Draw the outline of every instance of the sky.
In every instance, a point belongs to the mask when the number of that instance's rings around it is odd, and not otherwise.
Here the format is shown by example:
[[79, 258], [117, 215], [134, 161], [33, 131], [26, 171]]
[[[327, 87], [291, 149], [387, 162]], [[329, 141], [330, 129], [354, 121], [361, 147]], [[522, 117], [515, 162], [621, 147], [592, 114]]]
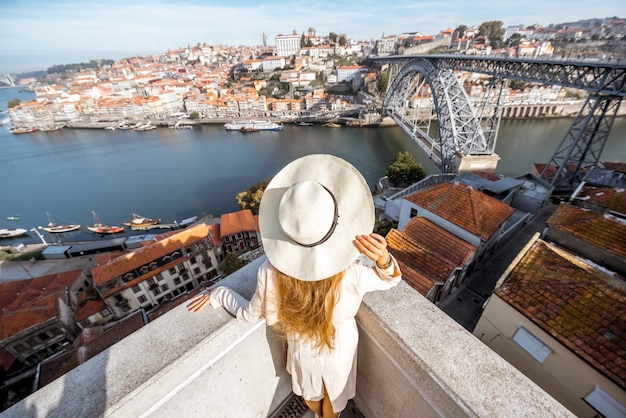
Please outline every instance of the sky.
[[320, 36], [333, 32], [358, 40], [372, 40], [381, 36], [412, 32], [432, 35], [451, 27], [479, 25], [485, 21], [500, 20], [504, 26], [559, 23], [591, 18], [626, 17], [626, 3], [622, 0], [528, 0], [522, 1], [462, 0], [255, 0], [183, 0], [177, 1], [147, 0], [0, 0], [0, 74], [45, 70], [53, 65], [86, 62], [92, 59], [119, 59], [132, 56], [153, 54], [200, 43], [230, 45], [262, 45], [263, 33], [267, 36], [268, 45], [274, 45], [275, 35], [305, 32], [312, 26]]

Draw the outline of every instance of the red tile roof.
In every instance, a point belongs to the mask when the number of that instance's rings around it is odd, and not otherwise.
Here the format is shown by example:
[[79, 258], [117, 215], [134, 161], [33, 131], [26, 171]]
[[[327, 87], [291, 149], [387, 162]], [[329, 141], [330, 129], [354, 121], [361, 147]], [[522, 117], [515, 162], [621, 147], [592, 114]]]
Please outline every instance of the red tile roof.
[[113, 259], [106, 263], [97, 265], [92, 268], [92, 275], [95, 287], [101, 285], [135, 268], [139, 267], [199, 240], [206, 238], [208, 234], [208, 229], [206, 224], [200, 224], [195, 226], [185, 229], [160, 241], [152, 243], [148, 246], [143, 247]]
[[0, 285], [0, 339], [4, 340], [21, 331], [33, 326], [59, 316], [58, 298], [65, 300], [66, 291], [82, 273], [82, 269], [64, 272], [36, 278], [5, 283]]
[[561, 204], [546, 222], [547, 227], [558, 229], [564, 231], [577, 238], [588, 242], [600, 248], [622, 257], [626, 257], [626, 223], [617, 220], [612, 216], [580, 208], [567, 204]]
[[457, 266], [463, 266], [477, 249], [475, 246], [468, 243], [423, 217], [413, 217], [405, 226], [402, 232], [408, 239], [430, 252], [448, 260], [453, 264]]
[[444, 283], [453, 269], [448, 265], [435, 257], [416, 245], [399, 231], [393, 228], [387, 235], [386, 238], [390, 252], [394, 255], [400, 265], [402, 273], [403, 279], [421, 294], [426, 296], [436, 283]]
[[257, 223], [250, 209], [240, 211], [221, 215], [220, 224], [221, 224], [220, 229], [221, 237], [232, 235], [238, 233], [257, 230]]
[[606, 162], [604, 161], [600, 163], [605, 169], [617, 171], [622, 173], [626, 173], [626, 162]]
[[511, 207], [469, 186], [456, 182], [436, 185], [420, 191], [405, 198], [410, 202], [415, 204], [449, 221], [463, 229], [487, 241], [515, 211]]
[[575, 198], [582, 200], [601, 206], [618, 213], [626, 214], [626, 190], [612, 187], [587, 185], [584, 185]]
[[534, 243], [513, 268], [500, 287], [495, 289], [494, 293], [536, 324], [558, 341], [620, 386], [626, 390], [626, 315], [626, 285], [623, 277], [612, 277], [599, 270], [594, 268], [567, 252], [542, 240]]

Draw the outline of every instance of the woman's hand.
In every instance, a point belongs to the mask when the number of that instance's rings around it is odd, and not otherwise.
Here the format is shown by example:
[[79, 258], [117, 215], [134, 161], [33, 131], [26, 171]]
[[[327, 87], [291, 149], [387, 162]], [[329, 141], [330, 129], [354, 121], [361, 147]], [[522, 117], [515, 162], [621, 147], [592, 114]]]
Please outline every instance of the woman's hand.
[[378, 234], [373, 233], [369, 235], [359, 235], [355, 237], [354, 244], [358, 250], [373, 261], [375, 261], [378, 266], [386, 266], [390, 260], [390, 255], [387, 249], [387, 244], [385, 238]]
[[206, 307], [206, 305], [210, 304], [210, 294], [207, 289], [192, 298], [189, 305], [187, 307], [188, 311], [195, 313], [199, 312]]

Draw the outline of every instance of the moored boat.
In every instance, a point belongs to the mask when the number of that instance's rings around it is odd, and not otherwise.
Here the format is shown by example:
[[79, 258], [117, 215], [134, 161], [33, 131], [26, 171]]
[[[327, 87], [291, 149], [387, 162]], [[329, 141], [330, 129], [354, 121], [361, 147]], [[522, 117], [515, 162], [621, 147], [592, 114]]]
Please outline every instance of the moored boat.
[[27, 233], [27, 230], [22, 228], [0, 228], [0, 238], [9, 238], [18, 237], [23, 235]]
[[154, 225], [161, 223], [161, 219], [154, 219], [146, 217], [133, 213], [133, 219], [130, 221], [124, 221], [123, 224], [124, 225], [132, 227], [142, 227]]
[[98, 216], [95, 211], [92, 211], [93, 216], [95, 221], [94, 225], [86, 227], [88, 230], [94, 233], [103, 234], [113, 234], [121, 232], [124, 230], [124, 226], [111, 226], [102, 224]]
[[36, 132], [37, 130], [37, 128], [33, 128], [15, 128], [11, 129], [11, 132], [14, 134], [19, 134]]
[[62, 233], [74, 231], [80, 229], [81, 225], [80, 224], [58, 225], [57, 225], [53, 223], [49, 223], [46, 227], [41, 227], [41, 229], [47, 232], [52, 233]]
[[267, 130], [278, 131], [283, 130], [283, 125], [281, 124], [269, 121], [260, 121], [253, 120], [246, 122], [237, 122], [233, 121], [225, 124], [224, 128], [229, 131], [251, 132]]
[[53, 221], [51, 214], [47, 212], [46, 214], [48, 218], [49, 222], [47, 226], [43, 227], [40, 226], [39, 228], [47, 232], [52, 233], [62, 233], [74, 231], [80, 229], [81, 225], [79, 224], [70, 224], [60, 225]]
[[340, 128], [341, 126], [341, 125], [336, 123], [330, 122], [324, 124], [321, 126], [335, 128]]

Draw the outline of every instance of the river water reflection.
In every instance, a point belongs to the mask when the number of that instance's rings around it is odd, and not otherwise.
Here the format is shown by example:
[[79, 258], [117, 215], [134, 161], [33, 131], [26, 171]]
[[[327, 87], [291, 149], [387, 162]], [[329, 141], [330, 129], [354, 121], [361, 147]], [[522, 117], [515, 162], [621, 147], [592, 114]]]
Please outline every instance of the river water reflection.
[[[226, 132], [221, 125], [202, 125], [190, 130], [172, 130], [163, 128], [147, 131], [64, 129], [60, 131], [15, 135], [0, 126], [0, 147], [2, 154], [0, 161], [0, 228], [17, 227], [29, 229], [48, 223], [47, 211], [59, 222], [93, 224], [92, 211], [96, 211], [104, 223], [117, 224], [130, 219], [133, 212], [169, 223], [193, 216], [211, 214], [216, 216], [238, 210], [235, 195], [256, 183], [268, 179], [291, 160], [312, 153], [329, 153], [348, 160], [358, 168], [372, 187], [385, 171], [396, 152], [408, 150], [422, 163], [429, 174], [438, 172], [436, 167], [400, 128], [327, 128], [319, 126], [303, 127], [287, 124], [282, 132], [262, 132], [252, 133]], [[515, 175], [530, 171], [532, 163], [549, 159], [572, 122], [568, 119], [502, 121], [496, 151], [501, 157], [498, 172]], [[620, 118], [615, 124], [603, 155], [607, 161], [626, 160], [626, 119]], [[100, 238], [89, 233], [75, 232], [66, 236], [45, 236], [50, 241]], [[0, 109], [5, 108], [8, 100], [16, 95], [14, 91], [0, 90]], [[33, 232], [12, 242], [40, 242]], [[6, 216], [19, 215], [20, 221], [6, 221]], [[124, 236], [139, 233], [127, 231]]]

